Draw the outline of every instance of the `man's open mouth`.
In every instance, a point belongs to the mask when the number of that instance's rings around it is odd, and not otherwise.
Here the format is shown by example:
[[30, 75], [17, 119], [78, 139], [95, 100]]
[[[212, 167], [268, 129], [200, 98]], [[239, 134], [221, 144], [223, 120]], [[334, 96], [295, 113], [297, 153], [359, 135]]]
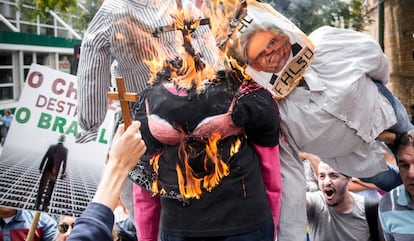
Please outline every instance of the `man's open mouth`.
[[333, 189], [327, 189], [324, 191], [327, 197], [332, 197], [335, 192]]

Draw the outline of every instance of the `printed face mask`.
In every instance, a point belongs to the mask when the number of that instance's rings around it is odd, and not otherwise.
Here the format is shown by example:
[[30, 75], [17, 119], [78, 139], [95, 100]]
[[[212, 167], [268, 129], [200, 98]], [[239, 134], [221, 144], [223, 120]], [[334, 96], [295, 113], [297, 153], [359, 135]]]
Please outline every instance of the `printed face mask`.
[[248, 1], [246, 16], [241, 20], [232, 37], [231, 46], [236, 54], [236, 58], [241, 62], [247, 64], [246, 71], [255, 81], [270, 91], [276, 99], [281, 99], [287, 96], [298, 84], [303, 75], [310, 65], [313, 59], [314, 47], [312, 43], [302, 31], [286, 18], [267, 4], [261, 3], [254, 1]]

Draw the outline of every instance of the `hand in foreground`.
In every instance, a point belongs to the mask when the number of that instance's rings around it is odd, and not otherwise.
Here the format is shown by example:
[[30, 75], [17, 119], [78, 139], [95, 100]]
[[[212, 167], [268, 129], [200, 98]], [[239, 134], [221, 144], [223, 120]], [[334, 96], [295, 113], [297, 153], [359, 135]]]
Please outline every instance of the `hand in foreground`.
[[136, 165], [138, 161], [145, 152], [146, 151], [146, 147], [139, 130], [140, 126], [140, 122], [134, 121], [125, 131], [123, 123], [118, 127], [117, 131], [113, 139], [111, 148], [108, 159], [107, 166], [112, 165], [118, 166], [121, 168], [127, 169], [128, 172]]
[[142, 138], [139, 129], [141, 124], [137, 121], [135, 121], [125, 130], [123, 124], [119, 126], [113, 139], [111, 148], [101, 180], [96, 193], [93, 199], [93, 202], [102, 203], [113, 210], [117, 206], [122, 187], [124, 182], [127, 177], [128, 173], [137, 163], [146, 150], [146, 146]]

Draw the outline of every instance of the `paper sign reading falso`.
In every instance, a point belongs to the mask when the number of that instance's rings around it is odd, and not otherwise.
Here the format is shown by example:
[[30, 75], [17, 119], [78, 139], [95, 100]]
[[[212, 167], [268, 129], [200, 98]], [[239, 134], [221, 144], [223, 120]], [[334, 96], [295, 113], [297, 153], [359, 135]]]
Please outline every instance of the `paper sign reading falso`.
[[36, 64], [32, 64], [21, 96], [12, 121], [0, 159], [0, 206], [5, 206], [23, 209], [43, 211], [53, 214], [75, 216], [79, 216], [93, 197], [100, 179], [108, 149], [108, 142], [112, 135], [114, 111], [109, 109], [106, 118], [99, 131], [96, 141], [85, 143], [75, 143], [75, 135], [81, 131], [77, 121], [77, 85], [75, 76]]

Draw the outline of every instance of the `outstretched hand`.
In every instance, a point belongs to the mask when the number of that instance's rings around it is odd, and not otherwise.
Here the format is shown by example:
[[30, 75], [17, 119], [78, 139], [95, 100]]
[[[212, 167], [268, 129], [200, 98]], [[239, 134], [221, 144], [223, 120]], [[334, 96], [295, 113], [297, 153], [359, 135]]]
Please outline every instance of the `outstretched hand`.
[[92, 201], [103, 204], [112, 209], [114, 209], [117, 205], [123, 184], [129, 172], [137, 163], [146, 150], [146, 146], [139, 130], [141, 122], [135, 121], [125, 130], [123, 123], [119, 126], [113, 139], [112, 144], [101, 181]]
[[115, 135], [113, 139], [111, 149], [109, 153], [109, 159], [106, 165], [114, 165], [122, 167], [125, 167], [125, 169], [131, 170], [137, 163], [140, 158], [146, 151], [146, 146], [142, 138], [141, 134], [139, 130], [140, 126], [140, 122], [135, 121], [125, 130], [123, 123], [119, 126]]

